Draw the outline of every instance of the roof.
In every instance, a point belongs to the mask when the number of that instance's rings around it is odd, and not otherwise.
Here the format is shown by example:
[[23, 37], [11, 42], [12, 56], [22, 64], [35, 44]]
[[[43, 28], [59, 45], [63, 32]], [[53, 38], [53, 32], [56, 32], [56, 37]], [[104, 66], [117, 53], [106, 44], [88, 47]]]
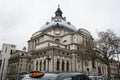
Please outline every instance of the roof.
[[71, 24], [70, 22], [66, 22], [63, 18], [59, 17], [54, 18], [51, 22], [47, 22], [42, 28], [41, 26], [40, 32], [43, 32], [48, 30], [53, 27], [58, 26], [62, 28], [64, 28], [72, 32], [73, 32], [77, 31], [76, 27]]
[[17, 50], [11, 55], [10, 59], [18, 58], [21, 57], [25, 57], [26, 56], [26, 52], [25, 51]]
[[50, 22], [46, 22], [46, 24], [41, 27], [39, 31], [35, 32], [32, 36], [35, 36], [41, 33], [41, 32], [45, 32], [51, 29], [52, 28], [57, 27], [63, 29], [65, 29], [71, 32], [73, 32], [77, 31], [77, 28], [74, 26], [69, 22], [67, 22], [65, 16], [63, 19], [62, 14], [62, 12], [59, 7], [58, 8], [55, 13], [55, 17], [52, 17], [51, 21]]

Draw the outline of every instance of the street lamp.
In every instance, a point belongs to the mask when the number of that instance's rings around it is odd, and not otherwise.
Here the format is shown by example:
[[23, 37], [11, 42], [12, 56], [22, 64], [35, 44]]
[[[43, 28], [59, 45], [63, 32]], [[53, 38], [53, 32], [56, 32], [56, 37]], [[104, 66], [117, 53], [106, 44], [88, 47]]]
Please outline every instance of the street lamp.
[[89, 68], [87, 68], [88, 75], [89, 77]]

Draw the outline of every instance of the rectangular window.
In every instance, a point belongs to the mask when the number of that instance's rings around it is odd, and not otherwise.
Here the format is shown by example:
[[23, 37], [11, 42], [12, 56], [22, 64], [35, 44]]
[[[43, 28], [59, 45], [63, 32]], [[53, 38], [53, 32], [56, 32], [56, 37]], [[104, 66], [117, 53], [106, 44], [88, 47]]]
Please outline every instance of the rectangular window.
[[92, 68], [96, 68], [95, 63], [95, 59], [92, 59]]
[[11, 56], [13, 51], [11, 49], [10, 54]]
[[5, 49], [5, 53], [7, 53], [7, 46]]

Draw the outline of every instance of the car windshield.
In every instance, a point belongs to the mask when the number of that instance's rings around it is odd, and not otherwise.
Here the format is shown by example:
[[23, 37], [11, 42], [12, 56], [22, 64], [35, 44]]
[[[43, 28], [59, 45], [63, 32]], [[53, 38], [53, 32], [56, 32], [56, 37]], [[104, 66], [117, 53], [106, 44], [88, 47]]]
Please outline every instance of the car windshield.
[[89, 76], [90, 80], [105, 80], [101, 77], [95, 76], [90, 76], [90, 78]]

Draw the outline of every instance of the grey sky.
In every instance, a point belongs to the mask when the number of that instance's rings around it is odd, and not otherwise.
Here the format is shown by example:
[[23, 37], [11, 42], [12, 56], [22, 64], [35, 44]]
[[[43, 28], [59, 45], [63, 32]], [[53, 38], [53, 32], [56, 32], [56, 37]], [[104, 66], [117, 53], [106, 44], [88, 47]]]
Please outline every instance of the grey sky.
[[3, 43], [8, 43], [17, 45], [17, 49], [21, 49], [25, 46], [27, 46], [27, 42], [30, 38], [34, 32], [38, 31], [46, 22], [51, 20], [51, 17], [53, 17], [59, 3], [60, 5], [60, 7], [63, 12], [63, 16], [65, 16], [67, 20], [68, 21], [79, 29], [79, 28], [83, 28], [89, 30], [95, 39], [96, 37], [96, 33], [100, 31], [104, 31], [107, 29], [111, 29], [118, 35], [116, 36], [120, 36], [120, 0], [0, 0], [0, 50]]

